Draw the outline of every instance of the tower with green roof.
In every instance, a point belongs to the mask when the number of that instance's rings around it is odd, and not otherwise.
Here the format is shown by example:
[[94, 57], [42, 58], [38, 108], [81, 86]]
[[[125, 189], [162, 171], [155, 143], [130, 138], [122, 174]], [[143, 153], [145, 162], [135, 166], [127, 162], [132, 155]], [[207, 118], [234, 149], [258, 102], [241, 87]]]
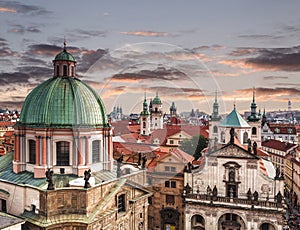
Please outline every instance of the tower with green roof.
[[68, 52], [64, 42], [64, 49], [53, 59], [53, 76], [39, 85], [30, 92], [26, 98], [23, 105], [19, 122], [15, 125], [15, 149], [13, 165], [13, 172], [18, 173], [25, 171], [33, 172], [35, 178], [43, 178], [47, 169], [50, 168], [56, 173], [74, 174], [82, 177], [85, 170], [90, 169], [94, 170], [110, 169], [112, 165], [112, 145], [111, 128], [108, 121], [104, 104], [98, 94], [88, 85], [80, 80], [76, 75], [76, 61], [72, 54]]
[[146, 98], [146, 94], [144, 100], [143, 105], [143, 109], [141, 113], [140, 114], [140, 134], [143, 135], [150, 135], [150, 114], [148, 110], [148, 106]]
[[230, 140], [230, 131], [233, 127], [235, 132], [234, 136], [238, 139], [240, 143], [246, 145], [248, 144], [248, 140], [250, 137], [251, 126], [244, 119], [239, 113], [237, 110], [235, 104], [234, 107], [232, 111], [225, 118], [220, 124], [219, 127], [220, 131], [219, 132], [219, 139], [218, 139], [221, 144], [225, 144], [229, 142]]
[[159, 99], [158, 93], [156, 93], [156, 97], [152, 100], [152, 105], [151, 122], [151, 128], [154, 129], [162, 129], [163, 127], [163, 121], [162, 104], [160, 97]]
[[253, 86], [253, 97], [252, 102], [250, 108], [251, 108], [251, 112], [247, 119], [248, 123], [251, 127], [251, 138], [250, 136], [251, 141], [255, 141], [257, 143], [258, 147], [261, 147], [261, 126], [260, 117], [257, 113], [256, 108], [257, 110], [257, 107], [255, 99], [255, 89]]

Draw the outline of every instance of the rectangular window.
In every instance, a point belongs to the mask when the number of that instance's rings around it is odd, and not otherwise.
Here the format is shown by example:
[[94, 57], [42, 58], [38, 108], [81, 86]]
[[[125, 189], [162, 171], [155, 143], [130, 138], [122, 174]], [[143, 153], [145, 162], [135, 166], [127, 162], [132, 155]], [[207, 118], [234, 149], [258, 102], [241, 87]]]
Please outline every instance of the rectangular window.
[[2, 199], [0, 199], [1, 203], [1, 211], [5, 213], [7, 212], [6, 200]]
[[165, 187], [170, 187], [170, 181], [165, 181]]
[[175, 200], [174, 195], [166, 195], [166, 203], [172, 205], [176, 204], [175, 203]]
[[71, 69], [71, 76], [74, 77], [74, 66], [72, 66]]
[[68, 166], [69, 164], [69, 157], [70, 147], [70, 143], [65, 141], [60, 141], [62, 142], [57, 142], [56, 147], [56, 154], [57, 160], [56, 165], [61, 166]]
[[93, 163], [100, 162], [100, 140], [94, 140], [92, 143], [92, 161]]
[[176, 182], [175, 181], [171, 181], [171, 188], [176, 188]]
[[118, 198], [117, 207], [118, 205], [118, 212], [125, 212], [126, 208], [125, 210], [125, 194], [121, 194], [123, 195], [119, 195]]
[[36, 141], [32, 140], [29, 140], [29, 163], [31, 164], [35, 164], [36, 162]]
[[171, 167], [171, 172], [176, 172], [176, 167]]
[[165, 171], [170, 171], [170, 167], [169, 166], [165, 166]]
[[174, 140], [170, 140], [170, 144], [174, 144]]

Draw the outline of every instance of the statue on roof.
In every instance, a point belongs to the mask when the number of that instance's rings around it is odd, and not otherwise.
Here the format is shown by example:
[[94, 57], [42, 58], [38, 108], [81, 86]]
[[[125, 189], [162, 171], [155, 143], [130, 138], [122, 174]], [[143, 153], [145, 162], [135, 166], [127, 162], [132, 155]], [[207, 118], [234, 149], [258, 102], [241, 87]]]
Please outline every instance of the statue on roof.
[[247, 141], [248, 143], [248, 153], [251, 153], [251, 144], [252, 146], [251, 141], [249, 137]]
[[89, 180], [91, 176], [91, 169], [87, 170], [85, 170], [84, 175], [85, 185], [84, 183], [84, 188], [90, 188], [91, 186], [89, 182]]
[[123, 159], [124, 156], [122, 152], [121, 156], [117, 159], [117, 177], [119, 178], [121, 175], [121, 169], [120, 169]]
[[145, 154], [142, 158], [142, 169], [145, 169], [146, 165], [147, 158]]
[[234, 128], [231, 128], [230, 131], [230, 144], [234, 144]]
[[253, 153], [256, 157], [257, 153], [257, 144], [254, 140], [253, 147]]
[[47, 190], [54, 190], [54, 186], [53, 182], [52, 177], [54, 173], [53, 170], [52, 171], [49, 167], [45, 174], [47, 179], [46, 182], [47, 180], [48, 184]]

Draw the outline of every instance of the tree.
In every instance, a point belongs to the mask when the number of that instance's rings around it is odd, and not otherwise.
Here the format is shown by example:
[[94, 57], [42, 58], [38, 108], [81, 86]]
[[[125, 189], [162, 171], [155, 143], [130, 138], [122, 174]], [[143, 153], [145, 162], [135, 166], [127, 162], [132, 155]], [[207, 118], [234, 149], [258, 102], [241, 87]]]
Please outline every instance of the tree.
[[190, 139], [184, 139], [180, 144], [179, 148], [189, 154], [194, 156], [195, 159], [197, 159], [202, 156], [201, 151], [208, 146], [208, 139], [201, 135], [197, 136], [194, 136]]

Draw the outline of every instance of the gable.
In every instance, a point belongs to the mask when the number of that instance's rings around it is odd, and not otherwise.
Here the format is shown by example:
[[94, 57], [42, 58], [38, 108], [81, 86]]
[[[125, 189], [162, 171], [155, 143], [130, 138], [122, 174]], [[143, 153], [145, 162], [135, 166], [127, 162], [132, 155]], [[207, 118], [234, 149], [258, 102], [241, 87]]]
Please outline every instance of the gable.
[[191, 138], [190, 134], [189, 136], [186, 132], [180, 131], [174, 134], [169, 136], [168, 139], [186, 139]]
[[230, 145], [226, 145], [220, 149], [217, 150], [208, 155], [211, 157], [227, 157], [247, 159], [258, 159], [258, 157], [254, 155], [249, 153], [244, 149], [235, 144], [228, 144]]

